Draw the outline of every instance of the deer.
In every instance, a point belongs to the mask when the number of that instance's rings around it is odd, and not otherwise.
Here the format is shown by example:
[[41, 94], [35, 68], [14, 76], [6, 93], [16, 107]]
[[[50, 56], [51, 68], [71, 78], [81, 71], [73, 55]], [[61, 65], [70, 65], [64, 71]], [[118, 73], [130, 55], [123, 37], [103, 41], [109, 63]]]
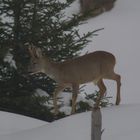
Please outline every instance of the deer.
[[116, 63], [116, 60], [114, 55], [108, 52], [104, 51], [97, 51], [81, 56], [68, 60], [67, 60], [60, 62], [56, 62], [51, 59], [42, 53], [41, 49], [36, 47], [32, 45], [31, 44], [28, 48], [30, 57], [31, 57], [29, 64], [28, 71], [31, 74], [39, 73], [40, 72], [44, 73], [51, 78], [57, 82], [57, 86], [54, 91], [53, 96], [54, 113], [56, 116], [59, 112], [59, 111], [57, 103], [57, 98], [58, 96], [64, 89], [69, 87], [72, 88], [72, 105], [71, 114], [74, 114], [76, 111], [76, 103], [77, 97], [79, 93], [79, 88], [80, 84], [83, 84], [91, 82], [98, 86], [99, 90], [99, 97], [98, 97], [94, 106], [95, 108], [100, 106], [100, 102], [106, 91], [106, 87], [104, 83], [103, 79], [113, 80], [116, 81], [117, 86], [116, 105], [119, 105], [121, 99], [120, 95], [121, 77], [120, 75], [114, 72], [114, 68]]

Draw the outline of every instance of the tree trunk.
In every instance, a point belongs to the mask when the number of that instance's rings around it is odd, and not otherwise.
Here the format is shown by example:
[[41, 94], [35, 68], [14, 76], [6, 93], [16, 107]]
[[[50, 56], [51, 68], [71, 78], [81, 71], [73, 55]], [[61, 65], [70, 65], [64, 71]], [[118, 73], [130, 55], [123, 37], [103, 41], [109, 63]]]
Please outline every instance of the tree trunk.
[[91, 118], [91, 140], [101, 140], [101, 136], [102, 132], [101, 133], [102, 125], [102, 117], [100, 109], [94, 109], [93, 107]]

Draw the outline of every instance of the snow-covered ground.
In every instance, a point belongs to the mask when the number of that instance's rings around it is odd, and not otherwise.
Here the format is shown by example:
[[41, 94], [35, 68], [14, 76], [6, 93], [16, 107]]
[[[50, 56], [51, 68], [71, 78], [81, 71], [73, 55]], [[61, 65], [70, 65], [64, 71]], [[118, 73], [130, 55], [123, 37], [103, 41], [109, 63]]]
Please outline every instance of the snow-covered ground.
[[[7, 135], [0, 135], [0, 140], [45, 140], [43, 139], [52, 140], [90, 140], [91, 124], [91, 112], [86, 112], [88, 113], [83, 113], [76, 115], [71, 116], [54, 122], [49, 124], [44, 125], [30, 129]], [[140, 136], [140, 124], [139, 120], [140, 116], [140, 105], [134, 105], [130, 104], [132, 105], [122, 105], [115, 107], [117, 106], [102, 109], [103, 125], [104, 131], [102, 137], [103, 140], [138, 140]], [[0, 129], [4, 128], [0, 124]], [[7, 120], [3, 120], [4, 122]], [[17, 119], [19, 118], [18, 116]]]
[[35, 119], [28, 117], [26, 117], [24, 116], [11, 113], [4, 112], [0, 111], [0, 139], [2, 134], [3, 135], [19, 132], [25, 130], [31, 129], [37, 127], [47, 124], [49, 124], [49, 123]]
[[[122, 87], [121, 89], [122, 101], [120, 106], [115, 106], [102, 109], [103, 121], [103, 127], [105, 130], [102, 136], [102, 140], [138, 140], [140, 137], [140, 120], [139, 122], [140, 114], [140, 91], [139, 87], [140, 75], [140, 66], [138, 61], [140, 60], [140, 54], [139, 56], [140, 49], [139, 45], [140, 39], [140, 20], [139, 16], [140, 12], [140, 7], [139, 9], [140, 1], [138, 0], [117, 0], [114, 9], [99, 16], [98, 17], [89, 19], [87, 24], [81, 25], [79, 28], [81, 34], [85, 32], [104, 27], [105, 29], [99, 32], [99, 36], [93, 38], [93, 40], [82, 53], [84, 54], [87, 51], [103, 50], [111, 52], [116, 56], [117, 63], [116, 66], [116, 72], [122, 76]], [[83, 113], [76, 115], [71, 116], [64, 119], [53, 122], [48, 124], [45, 122], [25, 118], [20, 116], [14, 115], [14, 117], [4, 112], [0, 112], [0, 140], [42, 140], [46, 139], [51, 140], [90, 140], [90, 132], [91, 112]], [[107, 94], [113, 96], [113, 102], [114, 102], [116, 91], [116, 86], [115, 82], [109, 81], [105, 81], [108, 88]], [[77, 0], [72, 7], [67, 10], [67, 15], [70, 15], [71, 12], [75, 13], [78, 12], [79, 5]], [[94, 92], [95, 88], [91, 83], [86, 88], [87, 92]]]

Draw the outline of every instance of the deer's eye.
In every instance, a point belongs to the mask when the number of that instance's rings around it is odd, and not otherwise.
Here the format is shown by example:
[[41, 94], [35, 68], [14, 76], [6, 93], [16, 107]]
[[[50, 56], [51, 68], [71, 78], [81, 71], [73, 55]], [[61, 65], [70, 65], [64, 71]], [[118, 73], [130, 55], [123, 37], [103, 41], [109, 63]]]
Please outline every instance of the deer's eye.
[[38, 62], [33, 62], [34, 65], [38, 64], [36, 63]]
[[32, 60], [32, 64], [35, 65], [37, 64], [37, 62]]

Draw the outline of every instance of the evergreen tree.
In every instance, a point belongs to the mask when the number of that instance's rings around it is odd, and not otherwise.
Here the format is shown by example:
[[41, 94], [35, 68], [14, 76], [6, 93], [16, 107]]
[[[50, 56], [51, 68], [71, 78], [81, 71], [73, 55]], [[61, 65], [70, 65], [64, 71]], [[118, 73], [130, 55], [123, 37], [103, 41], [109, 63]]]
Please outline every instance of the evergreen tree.
[[[40, 88], [44, 89], [49, 93], [53, 92], [54, 86], [54, 81], [50, 79], [45, 75], [39, 74], [32, 76], [27, 77], [23, 76], [26, 73], [29, 60], [28, 49], [25, 44], [28, 43], [32, 43], [36, 46], [41, 48], [44, 53], [56, 61], [62, 61], [78, 56], [81, 49], [83, 49], [90, 40], [88, 38], [92, 36], [95, 31], [86, 33], [81, 36], [79, 35], [78, 31], [75, 27], [79, 25], [82, 18], [78, 15], [74, 15], [70, 18], [65, 18], [64, 14], [62, 11], [71, 4], [73, 0], [69, 0], [65, 3], [62, 3], [56, 0], [0, 0], [0, 52], [1, 50], [0, 57], [0, 106], [4, 108], [12, 109], [25, 112], [27, 115], [30, 111], [33, 116], [37, 116], [39, 119], [39, 114], [46, 116], [46, 109], [41, 113], [39, 112], [41, 107], [44, 108], [43, 100], [39, 98], [35, 98], [34, 91], [35, 89]], [[7, 55], [10, 55], [16, 63], [16, 65], [11, 65], [6, 58]], [[39, 106], [34, 105], [39, 103]], [[49, 117], [45, 119], [50, 119]]]

